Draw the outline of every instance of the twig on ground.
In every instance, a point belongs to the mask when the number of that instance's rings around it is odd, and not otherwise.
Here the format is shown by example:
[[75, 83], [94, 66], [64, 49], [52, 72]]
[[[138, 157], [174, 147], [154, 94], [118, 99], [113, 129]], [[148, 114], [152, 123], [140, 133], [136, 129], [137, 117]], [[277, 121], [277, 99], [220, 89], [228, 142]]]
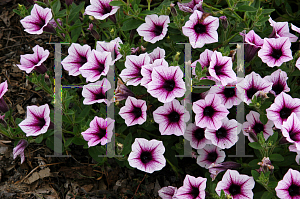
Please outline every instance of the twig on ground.
[[144, 180], [147, 174], [148, 173], [146, 173], [143, 178], [140, 182], [132, 198], [130, 199], [133, 199], [137, 192], [141, 184]]

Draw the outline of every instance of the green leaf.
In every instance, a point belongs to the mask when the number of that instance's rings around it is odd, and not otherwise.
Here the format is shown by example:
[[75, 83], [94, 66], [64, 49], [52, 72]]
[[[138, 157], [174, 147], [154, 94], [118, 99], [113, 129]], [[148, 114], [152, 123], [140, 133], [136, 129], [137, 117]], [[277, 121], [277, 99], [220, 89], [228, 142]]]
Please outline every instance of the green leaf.
[[111, 6], [118, 6], [127, 5], [122, 1], [112, 1], [108, 4]]
[[72, 144], [73, 138], [75, 137], [67, 139], [64, 145], [66, 147], [67, 147]]
[[79, 137], [74, 137], [73, 139], [73, 143], [77, 145], [84, 145], [86, 142], [83, 138]]
[[257, 171], [253, 170], [251, 170], [251, 173], [254, 179], [257, 180], [258, 180], [260, 175]]
[[58, 18], [62, 18], [66, 16], [67, 16], [66, 9], [62, 9], [64, 10], [59, 11], [55, 17]]
[[122, 155], [126, 155], [130, 153], [131, 152], [131, 148], [132, 142], [131, 144], [132, 140], [132, 135], [130, 132], [126, 137], [125, 142], [124, 140], [124, 145], [123, 145], [124, 147], [122, 153]]
[[80, 36], [81, 32], [81, 26], [71, 31], [71, 33], [72, 43], [76, 43], [79, 36]]
[[257, 142], [252, 142], [250, 143], [247, 144], [252, 148], [257, 149], [262, 149], [262, 146]]
[[58, 13], [61, 7], [61, 3], [60, 0], [55, 0], [52, 6], [52, 10], [55, 16], [57, 13]]
[[[62, 153], [63, 152], [63, 148], [60, 149], [59, 151], [59, 148], [57, 152], [57, 147], [54, 146], [54, 136], [50, 136], [52, 137], [48, 137], [46, 140], [46, 146], [57, 153]], [[63, 145], [61, 146], [63, 147]]]
[[276, 131], [274, 131], [273, 135], [268, 138], [268, 142], [272, 142], [273, 144], [277, 141], [278, 137], [278, 132]]
[[69, 22], [74, 21], [72, 20], [77, 19], [78, 17], [76, 18], [76, 14], [77, 16], [78, 14], [84, 6], [85, 2], [83, 0], [77, 7], [77, 5], [73, 3], [70, 10], [69, 18]]
[[267, 14], [269, 14], [275, 11], [275, 9], [263, 9], [262, 14], [262, 15]]
[[20, 11], [16, 9], [13, 9], [13, 13], [14, 12], [20, 16], [22, 17], [22, 15]]
[[40, 143], [43, 141], [43, 134], [39, 135], [36, 139], [35, 137], [35, 142], [39, 144]]
[[[150, 10], [146, 10], [142, 11], [139, 15], [139, 16], [142, 15], [150, 15], [156, 13], [154, 11]], [[171, 24], [170, 22], [169, 27]], [[175, 27], [177, 28], [176, 25]], [[174, 25], [175, 25], [175, 24], [174, 23]]]
[[271, 161], [284, 161], [284, 157], [282, 155], [278, 154], [271, 154], [269, 157]]
[[270, 192], [266, 191], [266, 193], [265, 191], [261, 198], [262, 199], [272, 199], [272, 198], [274, 195]]
[[300, 76], [300, 70], [297, 70], [297, 69], [289, 76]]
[[276, 187], [278, 183], [277, 181], [271, 181], [268, 183], [268, 187], [272, 189], [276, 188]]
[[266, 115], [265, 114], [261, 114], [260, 117], [260, 121], [263, 122], [261, 123], [265, 125], [268, 121], [268, 119]]
[[251, 161], [247, 164], [251, 167], [258, 167], [260, 166], [256, 163], [259, 163], [261, 161], [259, 159], [255, 159]]
[[237, 11], [241, 11], [256, 12], [257, 10], [257, 9], [251, 6], [247, 5], [241, 5], [243, 6], [239, 6]]
[[124, 22], [122, 27], [121, 30], [126, 31], [138, 28], [143, 22], [139, 20], [135, 19], [130, 19]]
[[47, 7], [48, 7], [48, 5], [40, 1], [36, 1], [34, 2], [40, 6]]
[[198, 84], [199, 85], [211, 85], [211, 86], [215, 84], [216, 83], [212, 80], [204, 79], [202, 80], [200, 80]]
[[121, 127], [117, 127], [116, 129], [116, 133], [120, 134], [124, 132], [127, 128], [127, 125], [123, 124]]
[[98, 157], [98, 155], [104, 155], [106, 154], [106, 150], [100, 146], [92, 146], [94, 147], [90, 147], [88, 150], [89, 153], [91, 157], [95, 160], [100, 163], [104, 161], [104, 157]]
[[275, 0], [275, 4], [278, 6], [280, 6], [281, 2], [281, 0]]
[[86, 117], [86, 115], [87, 117], [90, 111], [91, 107], [92, 106], [85, 106], [84, 108], [78, 116], [78, 117], [75, 118], [75, 123], [79, 123], [85, 119]]

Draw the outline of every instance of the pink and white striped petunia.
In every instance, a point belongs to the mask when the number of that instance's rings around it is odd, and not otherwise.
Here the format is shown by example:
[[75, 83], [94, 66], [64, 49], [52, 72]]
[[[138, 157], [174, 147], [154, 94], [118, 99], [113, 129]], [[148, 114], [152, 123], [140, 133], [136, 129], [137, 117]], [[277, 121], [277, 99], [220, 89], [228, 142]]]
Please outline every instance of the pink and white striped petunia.
[[145, 17], [145, 21], [146, 23], [141, 24], [137, 29], [138, 34], [143, 37], [144, 37], [144, 40], [149, 42], [153, 44], [160, 40], [161, 40], [166, 36], [167, 32], [168, 23], [170, 23], [170, 19], [169, 16], [165, 15], [162, 15], [158, 17], [158, 15], [154, 14], [150, 15], [148, 15]]
[[206, 44], [208, 44], [218, 42], [218, 35], [217, 30], [219, 26], [219, 19], [216, 17], [209, 16], [205, 15], [204, 16], [202, 11], [195, 10], [191, 16], [190, 15], [189, 19], [182, 28], [183, 34], [188, 37], [189, 37], [189, 41], [191, 44], [193, 48], [201, 48]]
[[114, 53], [114, 54], [115, 60], [114, 58], [113, 62], [119, 61], [117, 60], [121, 59], [122, 55], [119, 51], [120, 45], [120, 43], [123, 44], [122, 40], [118, 37], [113, 40], [107, 43], [103, 41], [97, 41], [96, 50], [97, 51], [104, 52], [104, 51], [112, 53]]
[[184, 11], [185, 12], [193, 13], [195, 11], [193, 10], [198, 10], [204, 12], [203, 8], [202, 7], [203, 0], [191, 0], [190, 2], [186, 3], [180, 3], [178, 2], [177, 4], [180, 10]]
[[279, 181], [275, 189], [277, 197], [281, 199], [296, 199], [300, 198], [300, 172], [296, 170], [294, 170], [290, 168], [284, 176], [282, 180]]
[[193, 176], [191, 176], [187, 174], [184, 180], [183, 185], [177, 191], [176, 195], [176, 199], [205, 199], [205, 190], [206, 186], [207, 178], [199, 177], [197, 178]]
[[287, 120], [293, 112], [297, 115], [296, 116], [300, 118], [300, 99], [296, 98], [293, 98], [289, 95], [283, 92], [282, 93], [278, 95], [275, 99], [273, 104], [267, 109], [266, 110], [268, 119], [273, 121], [275, 125], [276, 128], [281, 129], [283, 122], [286, 122]]
[[288, 37], [291, 43], [292, 42], [296, 42], [298, 38], [298, 37], [293, 34], [292, 35], [289, 31], [288, 22], [277, 22], [273, 21], [271, 17], [269, 19], [270, 24], [273, 28], [273, 30], [270, 36], [268, 37], [272, 38], [287, 37]]
[[291, 44], [290, 40], [286, 37], [282, 37], [278, 38], [266, 38], [264, 39], [264, 43], [262, 47], [258, 52], [258, 56], [261, 58], [262, 62], [266, 63], [269, 67], [280, 66], [283, 64], [281, 63], [287, 62], [293, 59], [291, 48]]
[[218, 147], [210, 144], [211, 145], [207, 145], [202, 149], [198, 149], [197, 151], [199, 155], [197, 159], [197, 163], [198, 165], [207, 169], [208, 169], [210, 165], [214, 163], [215, 164], [223, 162], [226, 156], [225, 152], [221, 150], [222, 149]]
[[273, 128], [274, 124], [271, 120], [268, 120], [268, 121], [265, 125], [261, 123], [260, 119], [260, 115], [258, 112], [250, 111], [249, 114], [246, 115], [246, 120], [248, 121], [243, 123], [243, 127], [242, 129], [245, 136], [248, 136], [249, 141], [251, 142], [255, 142], [252, 138], [247, 131], [249, 130], [247, 129], [251, 129], [255, 135], [259, 134], [262, 130], [265, 140], [267, 140], [269, 136], [273, 135], [273, 131], [272, 126]]
[[150, 53], [149, 54], [150, 59], [150, 63], [155, 63], [153, 62], [157, 59], [164, 59], [165, 57], [165, 50], [161, 48], [158, 47], [156, 48]]
[[168, 67], [154, 67], [152, 71], [152, 80], [148, 85], [147, 91], [154, 97], [158, 99], [161, 102], [165, 103], [170, 102], [177, 97], [182, 97], [185, 93], [186, 90], [184, 81], [183, 80], [183, 73], [180, 68], [179, 66], [172, 66]]
[[13, 153], [13, 159], [17, 159], [15, 158], [20, 155], [21, 161], [21, 163], [22, 165], [25, 160], [25, 158], [24, 151], [27, 146], [28, 146], [28, 142], [26, 140], [22, 139], [23, 140], [20, 140], [16, 146], [15, 148], [14, 146]]
[[113, 64], [111, 56], [111, 53], [107, 52], [101, 52], [93, 50], [92, 50], [91, 54], [88, 56], [87, 63], [84, 64], [79, 70], [81, 73], [83, 77], [85, 77], [87, 82], [94, 82], [98, 80], [102, 75], [107, 75], [108, 71], [109, 71], [109, 67]]
[[247, 44], [245, 44], [245, 60], [246, 62], [250, 62], [261, 48], [263, 46], [264, 40], [252, 30], [250, 30], [247, 34], [241, 33], [240, 34], [244, 35], [244, 39]]
[[18, 125], [21, 129], [26, 135], [27, 137], [30, 136], [37, 136], [41, 134], [43, 134], [47, 132], [48, 128], [53, 128], [54, 124], [50, 121], [50, 109], [48, 104], [43, 105], [38, 107], [37, 105], [27, 106], [27, 116], [25, 120], [24, 120]]
[[296, 115], [295, 113], [291, 113], [290, 117], [289, 117], [285, 123], [284, 121], [281, 130], [283, 135], [289, 143], [294, 143], [298, 151], [300, 152], [300, 120]]
[[126, 84], [127, 85], [131, 85], [136, 86], [140, 84], [141, 82], [142, 77], [141, 70], [144, 65], [146, 65], [150, 64], [150, 58], [148, 54], [146, 53], [142, 54], [138, 55], [140, 56], [132, 55], [130, 55], [126, 56], [125, 66], [126, 68], [121, 71], [120, 75], [119, 75]]
[[21, 55], [20, 66], [18, 63], [17, 65], [21, 71], [22, 70], [26, 71], [26, 73], [29, 73], [33, 71], [31, 70], [34, 70], [42, 74], [44, 74], [47, 70], [47, 69], [43, 63], [44, 62], [45, 62], [49, 55], [50, 54], [48, 50], [44, 50], [44, 48], [39, 46], [40, 45], [37, 45], [32, 49], [34, 53], [32, 54]]
[[198, 61], [201, 65], [202, 69], [207, 68], [209, 67], [211, 59], [211, 57], [214, 52], [208, 49], [204, 49], [206, 50], [200, 54], [200, 58], [192, 63], [191, 65], [192, 69], [192, 74], [195, 75], [196, 75], [195, 71], [197, 63]]
[[91, 48], [89, 45], [85, 45], [81, 46], [81, 45], [76, 43], [72, 43], [68, 50], [68, 55], [61, 63], [63, 67], [65, 70], [69, 71], [69, 75], [73, 76], [77, 76], [81, 74], [82, 73], [78, 70], [86, 63], [87, 63], [88, 56], [91, 54]]
[[197, 126], [193, 123], [190, 123], [187, 127], [186, 131], [184, 134], [184, 138], [189, 141], [191, 146], [196, 149], [200, 149], [204, 148], [207, 144], [211, 144], [211, 141], [206, 139], [205, 136], [205, 128], [201, 128]]
[[105, 96], [106, 91], [110, 89], [111, 87], [111, 85], [109, 81], [105, 78], [104, 78], [100, 81], [98, 81], [94, 83], [91, 83], [87, 85], [83, 86], [82, 95], [85, 99], [84, 98], [83, 104], [88, 105], [96, 103], [100, 103], [105, 102], [109, 107], [110, 102], [106, 99], [106, 94]]
[[114, 22], [116, 22], [115, 14], [118, 10], [121, 7], [117, 6], [110, 6], [109, 3], [113, 0], [92, 0], [90, 1], [91, 5], [87, 6], [85, 10], [85, 14], [90, 15], [94, 17], [99, 20], [103, 20], [107, 18], [108, 17]]
[[127, 126], [130, 126], [138, 124], [140, 125], [144, 123], [145, 122], [147, 117], [146, 112], [147, 108], [146, 103], [147, 102], [143, 100], [139, 100], [133, 97], [129, 96], [128, 97], [124, 105], [120, 110], [119, 115], [124, 119]]
[[3, 97], [6, 92], [8, 91], [8, 87], [7, 80], [6, 81], [1, 83], [0, 86], [0, 111], [4, 113], [8, 111], [9, 109]]
[[174, 195], [175, 197], [177, 192], [177, 187], [169, 186], [168, 187], [164, 187], [159, 190], [158, 192], [159, 196], [163, 199], [175, 199]]
[[187, 111], [184, 106], [180, 105], [179, 101], [175, 99], [173, 101], [166, 103], [162, 106], [158, 107], [153, 113], [153, 117], [155, 122], [159, 124], [159, 130], [162, 136], [163, 135], [169, 135], [173, 134], [177, 136], [179, 136], [183, 135], [186, 129], [186, 122], [190, 119], [190, 115]]
[[216, 189], [217, 194], [220, 196], [221, 194], [221, 190], [224, 190], [225, 194], [230, 194], [232, 198], [233, 199], [251, 199], [253, 198], [253, 194], [252, 190], [255, 186], [255, 182], [253, 178], [246, 175], [242, 175], [237, 171], [228, 169], [224, 175], [223, 176], [222, 180], [218, 182]]
[[195, 124], [200, 127], [203, 128], [208, 128], [217, 130], [218, 129], [222, 126], [222, 122], [221, 120], [225, 118], [229, 113], [229, 112], [221, 102], [221, 99], [215, 94], [208, 94], [205, 98], [204, 100], [199, 100], [193, 103], [193, 110], [196, 115], [195, 118]]
[[129, 154], [128, 159], [129, 165], [134, 168], [136, 168], [145, 172], [150, 173], [161, 170], [162, 168], [166, 166], [166, 160], [164, 156], [165, 148], [162, 141], [159, 141], [154, 139], [149, 141], [143, 138], [135, 138], [135, 140], [133, 144], [132, 145], [132, 152]]
[[287, 74], [286, 72], [281, 70], [282, 69], [279, 69], [275, 71], [269, 76], [265, 76], [264, 79], [273, 84], [272, 86], [272, 90], [269, 92], [276, 96], [280, 94], [282, 92], [289, 92], [290, 90], [290, 89], [287, 84], [287, 78], [288, 80]]
[[88, 146], [90, 147], [95, 146], [99, 144], [104, 145], [110, 142], [111, 142], [111, 138], [113, 134], [114, 122], [116, 121], [109, 118], [104, 119], [96, 116], [95, 116], [93, 120], [90, 123], [90, 127], [85, 131], [81, 133], [83, 137], [87, 142], [88, 140]]
[[232, 119], [230, 120], [226, 117], [221, 121], [222, 123], [221, 127], [215, 130], [207, 128], [205, 132], [205, 137], [212, 142], [213, 145], [217, 146], [222, 149], [229, 148], [231, 148], [238, 140], [238, 134], [240, 133], [242, 124], [241, 126], [236, 120]]
[[51, 9], [47, 8], [44, 8], [36, 4], [35, 3], [31, 11], [31, 15], [25, 17], [24, 19], [20, 20], [21, 23], [25, 29], [24, 31], [25, 31], [30, 34], [42, 34], [44, 30], [45, 31], [50, 32], [56, 31], [54, 29], [49, 23], [52, 18], [52, 14]]

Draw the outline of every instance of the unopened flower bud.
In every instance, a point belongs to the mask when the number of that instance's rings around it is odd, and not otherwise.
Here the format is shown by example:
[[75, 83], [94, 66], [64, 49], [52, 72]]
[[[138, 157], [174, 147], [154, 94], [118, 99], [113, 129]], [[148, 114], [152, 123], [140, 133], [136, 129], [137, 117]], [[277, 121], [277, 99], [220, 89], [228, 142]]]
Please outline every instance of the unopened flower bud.
[[93, 29], [93, 24], [91, 23], [90, 22], [89, 27], [87, 30], [89, 30], [94, 38], [98, 41], [100, 38], [100, 37], [97, 31]]
[[228, 25], [228, 21], [226, 16], [220, 16], [219, 18], [221, 21], [221, 23], [224, 29], [227, 29]]
[[178, 52], [177, 52], [174, 59], [176, 60], [174, 61], [179, 61], [180, 55], [182, 53]]
[[262, 160], [262, 162], [259, 162], [258, 165], [262, 166], [257, 170], [260, 174], [262, 172], [264, 173], [269, 171], [273, 172], [274, 168], [274, 167], [271, 162], [269, 158], [270, 157], [264, 157]]
[[141, 49], [142, 53], [145, 53], [146, 52], [146, 48], [142, 46], [141, 45]]
[[66, 5], [69, 6], [73, 3], [73, 0], [65, 0]]

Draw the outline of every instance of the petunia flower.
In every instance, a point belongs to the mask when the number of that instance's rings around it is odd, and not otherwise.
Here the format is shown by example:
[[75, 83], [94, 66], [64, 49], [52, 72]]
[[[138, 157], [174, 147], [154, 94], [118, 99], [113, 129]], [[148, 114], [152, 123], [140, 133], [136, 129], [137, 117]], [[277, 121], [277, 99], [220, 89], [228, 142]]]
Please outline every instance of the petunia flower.
[[200, 149], [204, 148], [207, 144], [211, 144], [211, 141], [206, 139], [205, 136], [205, 128], [201, 128], [197, 126], [193, 123], [190, 123], [187, 127], [186, 131], [183, 136], [186, 140], [190, 141], [190, 145], [194, 148], [196, 149]]
[[39, 73], [44, 74], [47, 70], [47, 69], [43, 63], [48, 58], [49, 54], [50, 54], [48, 50], [44, 50], [44, 48], [39, 46], [40, 45], [37, 45], [32, 49], [34, 53], [32, 54], [21, 55], [21, 57], [20, 64], [17, 64], [20, 70], [24, 70], [25, 72], [29, 74], [33, 70], [37, 71]]
[[157, 59], [164, 59], [165, 57], [165, 50], [161, 48], [158, 47], [156, 48], [150, 53], [149, 54], [150, 59], [150, 63], [155, 63], [153, 62]]
[[178, 2], [177, 4], [180, 10], [184, 11], [185, 12], [193, 13], [196, 9], [197, 10], [204, 12], [203, 8], [202, 7], [203, 0], [193, 0], [187, 3], [180, 3]]
[[15, 148], [14, 146], [13, 153], [13, 159], [17, 159], [15, 158], [20, 155], [21, 161], [21, 163], [22, 165], [25, 160], [25, 158], [24, 151], [27, 146], [28, 146], [28, 142], [26, 140], [22, 139], [23, 140], [20, 140], [16, 146]]
[[150, 64], [150, 58], [148, 54], [146, 53], [142, 54], [138, 55], [140, 56], [132, 55], [130, 55], [126, 56], [125, 66], [126, 68], [121, 71], [120, 75], [119, 75], [126, 84], [127, 85], [131, 85], [136, 86], [141, 83], [142, 76], [141, 74], [141, 70], [144, 65], [146, 65]]
[[211, 173], [210, 177], [212, 178], [212, 181], [214, 181], [216, 177], [220, 172], [225, 171], [229, 169], [236, 169], [242, 166], [241, 165], [241, 164], [234, 162], [221, 162], [223, 163], [215, 164], [211, 164], [208, 168], [210, 173]]
[[154, 171], [158, 171], [165, 167], [166, 165], [166, 160], [164, 156], [165, 148], [162, 141], [159, 141], [154, 139], [149, 141], [143, 138], [135, 138], [135, 140], [133, 144], [132, 145], [132, 150], [128, 157], [128, 161], [130, 166], [132, 167], [148, 173], [153, 173]]
[[25, 29], [24, 31], [25, 31], [30, 34], [41, 34], [44, 32], [42, 31], [53, 32], [54, 29], [54, 33], [55, 31], [55, 29], [49, 24], [48, 24], [52, 18], [52, 14], [51, 9], [47, 8], [44, 8], [36, 4], [35, 3], [31, 11], [31, 15], [25, 17], [24, 19], [20, 20], [21, 23]]
[[225, 107], [225, 106], [221, 104], [221, 99], [215, 94], [210, 94], [212, 95], [207, 95], [204, 100], [199, 100], [193, 103], [193, 110], [196, 115], [195, 118], [195, 124], [200, 127], [203, 128], [208, 128], [217, 130], [218, 129], [222, 126], [222, 122], [221, 120], [226, 117], [229, 113], [229, 112]]
[[183, 34], [188, 37], [189, 37], [189, 41], [191, 44], [193, 48], [201, 48], [206, 44], [208, 44], [218, 42], [218, 35], [217, 30], [219, 26], [219, 19], [216, 17], [209, 16], [205, 15], [201, 11], [195, 10], [191, 16], [190, 15], [189, 19], [182, 28]]
[[207, 169], [208, 169], [210, 165], [214, 163], [215, 164], [223, 162], [226, 156], [225, 152], [216, 146], [212, 145], [207, 145], [202, 149], [198, 149], [197, 151], [199, 155], [197, 159], [197, 163], [198, 165]]
[[300, 198], [300, 172], [296, 170], [294, 170], [290, 168], [284, 176], [282, 180], [279, 181], [275, 189], [277, 197], [281, 199], [296, 199]]
[[276, 96], [280, 94], [282, 92], [289, 92], [290, 90], [290, 89], [287, 84], [287, 78], [288, 80], [287, 74], [286, 72], [281, 70], [282, 69], [279, 69], [275, 71], [269, 76], [265, 76], [264, 79], [273, 84], [272, 86], [272, 90], [269, 92]]
[[26, 135], [27, 137], [30, 136], [37, 136], [41, 134], [43, 134], [47, 132], [48, 128], [52, 128], [53, 124], [50, 120], [50, 109], [48, 104], [43, 105], [38, 107], [37, 105], [27, 106], [27, 116], [25, 120], [24, 120], [18, 125], [21, 129]]
[[263, 46], [264, 40], [252, 30], [250, 30], [247, 34], [243, 33], [239, 33], [243, 36], [244, 40], [247, 44], [245, 44], [245, 60], [246, 62], [250, 62], [261, 48]]
[[81, 73], [83, 77], [85, 77], [87, 82], [94, 82], [98, 80], [102, 75], [107, 75], [110, 65], [112, 65], [113, 64], [111, 56], [111, 53], [107, 52], [101, 52], [93, 50], [92, 51], [90, 55], [89, 55], [86, 63], [79, 68], [79, 70]]
[[103, 20], [107, 18], [108, 17], [114, 22], [116, 22], [115, 14], [118, 10], [121, 7], [117, 6], [110, 6], [109, 3], [113, 0], [92, 0], [90, 1], [91, 5], [87, 6], [85, 10], [85, 14], [90, 15], [94, 17], [99, 20]]
[[131, 126], [137, 124], [141, 125], [142, 124], [145, 122], [147, 117], [146, 112], [147, 108], [146, 103], [146, 101], [142, 100], [137, 100], [136, 98], [129, 96], [126, 101], [124, 106], [120, 109], [119, 115], [124, 119], [127, 126]]
[[159, 190], [158, 192], [159, 196], [163, 199], [175, 199], [174, 195], [175, 196], [177, 192], [177, 187], [169, 186], [168, 187], [164, 187]]
[[148, 84], [152, 81], [152, 72], [154, 67], [168, 67], [168, 64], [165, 59], [156, 59], [152, 64], [148, 64], [143, 66], [141, 70], [141, 75], [143, 76], [141, 80], [141, 85], [145, 87], [146, 88], [148, 88]]
[[87, 130], [81, 133], [84, 139], [84, 140], [88, 141], [88, 146], [90, 147], [95, 146], [99, 144], [104, 145], [110, 142], [111, 142], [111, 140], [113, 133], [114, 124], [115, 120], [108, 118], [105, 119], [95, 116], [93, 120], [91, 121], [89, 126], [90, 126]]
[[241, 124], [239, 124], [236, 120], [232, 119], [230, 121], [227, 117], [221, 120], [222, 124], [221, 127], [215, 130], [207, 128], [205, 132], [205, 137], [212, 142], [213, 145], [217, 146], [222, 149], [229, 148], [230, 148], [234, 145], [235, 145], [238, 140], [238, 134], [240, 133], [241, 129]]
[[121, 59], [122, 55], [119, 51], [120, 47], [120, 43], [123, 44], [122, 40], [118, 37], [113, 40], [109, 42], [99, 41], [97, 41], [96, 50], [96, 51], [105, 52], [103, 51], [114, 53], [115, 60], [114, 58], [113, 62], [119, 61], [117, 60]]
[[243, 94], [242, 98], [247, 105], [249, 105], [254, 95], [257, 96], [259, 93], [259, 91], [264, 91], [262, 92], [268, 93], [272, 88], [272, 83], [265, 80], [261, 78], [261, 76], [253, 71], [253, 72], [249, 74], [243, 79], [238, 78], [238, 82], [237, 87], [238, 91]]
[[183, 80], [183, 73], [179, 67], [180, 66], [172, 66], [168, 67], [154, 67], [152, 71], [152, 80], [148, 85], [147, 91], [154, 97], [158, 99], [161, 102], [165, 103], [170, 102], [177, 97], [182, 97], [185, 93], [186, 90], [184, 81]]
[[298, 151], [300, 151], [300, 120], [296, 115], [295, 113], [291, 113], [290, 117], [288, 117], [287, 121], [283, 123], [281, 130], [283, 135], [289, 143], [294, 143]]
[[5, 101], [3, 95], [4, 97], [4, 94], [8, 91], [8, 87], [7, 80], [6, 81], [1, 83], [0, 86], [0, 111], [4, 113], [8, 111], [9, 109]]
[[121, 101], [128, 98], [130, 96], [134, 97], [135, 96], [133, 92], [125, 86], [123, 82], [122, 82], [120, 78], [118, 78], [117, 87], [115, 91], [115, 101], [118, 102], [116, 101]]
[[159, 124], [159, 130], [162, 136], [163, 135], [169, 135], [173, 134], [177, 136], [179, 136], [183, 135], [186, 129], [186, 122], [190, 120], [190, 115], [187, 111], [184, 106], [180, 105], [180, 104], [178, 100], [174, 99], [173, 101], [166, 103], [162, 106], [158, 107], [153, 113], [153, 118], [155, 122]]
[[105, 102], [109, 107], [110, 102], [106, 99], [106, 95], [105, 94], [111, 87], [111, 85], [109, 81], [105, 78], [104, 78], [100, 81], [98, 81], [94, 83], [91, 83], [87, 85], [83, 86], [82, 95], [85, 99], [83, 100], [83, 104], [88, 105], [96, 103], [100, 103]]
[[291, 29], [297, 32], [298, 33], [300, 33], [300, 28], [299, 28], [296, 26], [292, 24], [291, 25]]
[[197, 62], [199, 62], [201, 65], [202, 69], [207, 68], [209, 67], [211, 59], [211, 57], [214, 52], [208, 49], [205, 49], [205, 51], [201, 53], [199, 59], [195, 61], [191, 64], [192, 70], [192, 74], [195, 75], [196, 75], [195, 71]]
[[138, 34], [143, 37], [144, 37], [144, 40], [149, 42], [153, 44], [160, 40], [161, 40], [166, 36], [167, 32], [168, 23], [170, 23], [170, 19], [169, 16], [165, 15], [162, 15], [158, 17], [158, 15], [154, 14], [150, 15], [148, 15], [145, 17], [145, 21], [146, 23], [141, 24], [137, 29]]
[[82, 73], [78, 70], [86, 63], [87, 63], [88, 56], [91, 54], [91, 48], [89, 45], [85, 45], [81, 46], [81, 45], [76, 43], [72, 43], [68, 50], [68, 55], [61, 63], [64, 69], [68, 71], [69, 71], [69, 75], [73, 76], [77, 76], [81, 74]]
[[282, 37], [278, 38], [272, 38], [270, 39], [266, 38], [264, 39], [264, 43], [262, 47], [258, 52], [258, 56], [261, 58], [262, 62], [266, 63], [269, 67], [280, 66], [283, 64], [281, 63], [287, 62], [293, 59], [291, 48], [291, 44], [290, 40], [286, 37]]
[[288, 37], [291, 43], [292, 42], [296, 42], [298, 38], [298, 37], [293, 34], [292, 35], [289, 31], [288, 22], [277, 22], [273, 21], [271, 17], [269, 19], [270, 24], [273, 28], [273, 30], [270, 36], [268, 37], [272, 38], [287, 37]]
[[258, 112], [250, 111], [249, 114], [246, 115], [246, 118], [247, 122], [244, 122], [243, 125], [243, 132], [246, 137], [247, 135], [250, 142], [255, 142], [249, 134], [246, 129], [250, 128], [250, 129], [254, 130], [252, 132], [256, 135], [263, 131], [264, 139], [267, 140], [269, 136], [273, 135], [273, 131], [272, 126], [273, 128], [274, 124], [271, 120], [268, 120], [268, 121], [265, 125], [261, 123], [260, 119], [260, 115]]
[[300, 118], [300, 99], [296, 98], [293, 98], [289, 95], [283, 92], [282, 93], [278, 95], [275, 99], [273, 104], [267, 109], [266, 110], [268, 119], [273, 121], [275, 125], [276, 128], [281, 129], [283, 122], [287, 121], [288, 117], [294, 112], [298, 118], [299, 116]]
[[178, 189], [176, 195], [176, 199], [205, 199], [205, 191], [207, 179], [205, 178], [199, 177], [197, 178], [193, 176], [191, 176], [187, 174], [184, 180], [183, 185], [183, 186]]
[[225, 193], [231, 195], [232, 199], [248, 199], [253, 198], [253, 194], [252, 190], [255, 186], [255, 182], [253, 178], [246, 175], [242, 175], [237, 171], [228, 169], [224, 175], [223, 176], [222, 180], [218, 182], [216, 189], [215, 189], [218, 195], [220, 196], [221, 192], [223, 189]]

